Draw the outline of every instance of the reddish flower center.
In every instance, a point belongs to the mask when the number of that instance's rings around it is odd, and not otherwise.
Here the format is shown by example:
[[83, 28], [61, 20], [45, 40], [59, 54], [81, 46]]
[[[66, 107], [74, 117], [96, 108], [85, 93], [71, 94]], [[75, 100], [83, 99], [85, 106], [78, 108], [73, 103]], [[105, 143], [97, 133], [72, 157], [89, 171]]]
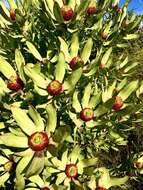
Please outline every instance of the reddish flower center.
[[34, 133], [30, 136], [28, 140], [28, 144], [32, 150], [36, 151], [40, 151], [43, 150], [48, 146], [49, 142], [48, 136], [46, 132], [36, 132]]
[[115, 99], [115, 103], [112, 105], [112, 109], [116, 110], [120, 110], [123, 105], [123, 102], [121, 97], [117, 96], [113, 96], [112, 98]]
[[73, 15], [73, 11], [71, 7], [66, 5], [62, 7], [61, 10], [62, 15], [64, 20], [66, 21], [70, 21], [68, 20], [72, 19]]
[[75, 57], [70, 61], [69, 65], [72, 70], [73, 70], [83, 65], [84, 63], [82, 59], [78, 56], [76, 57]]
[[67, 176], [67, 177], [72, 178], [73, 178], [77, 177], [78, 173], [78, 169], [76, 165], [74, 164], [68, 164], [66, 167], [65, 172]]
[[89, 121], [93, 119], [94, 115], [94, 113], [92, 109], [90, 108], [87, 108], [83, 109], [80, 113], [80, 118], [84, 121]]
[[14, 10], [12, 8], [10, 11], [10, 17], [12, 21], [15, 21], [16, 19], [16, 15]]
[[108, 34], [106, 32], [102, 32], [101, 35], [102, 39], [105, 40], [108, 38]]
[[47, 187], [42, 187], [44, 188], [39, 188], [42, 190], [51, 190]]
[[7, 85], [7, 86], [10, 90], [17, 91], [22, 90], [24, 88], [24, 84], [23, 81], [18, 77], [20, 76], [11, 76]]
[[96, 190], [108, 190], [106, 188], [102, 187], [97, 187]]
[[95, 6], [91, 6], [87, 8], [87, 14], [90, 15], [94, 14], [96, 11], [96, 7]]
[[55, 80], [51, 82], [50, 82], [47, 88], [50, 95], [53, 95], [51, 96], [59, 94], [62, 90], [62, 85], [59, 81]]

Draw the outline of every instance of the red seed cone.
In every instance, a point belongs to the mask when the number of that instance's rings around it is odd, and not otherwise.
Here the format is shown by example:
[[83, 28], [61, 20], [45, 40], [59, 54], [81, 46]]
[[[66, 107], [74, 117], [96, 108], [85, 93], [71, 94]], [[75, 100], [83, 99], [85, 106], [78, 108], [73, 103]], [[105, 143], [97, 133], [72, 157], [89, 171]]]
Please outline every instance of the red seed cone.
[[24, 84], [22, 80], [21, 80], [19, 76], [15, 77], [16, 76], [11, 76], [9, 81], [7, 85], [7, 87], [11, 90], [16, 91], [23, 90], [24, 86]]
[[70, 6], [64, 5], [61, 9], [61, 13], [63, 17], [64, 21], [68, 21], [72, 19], [74, 13], [73, 12], [72, 8]]
[[102, 64], [102, 62], [99, 66], [100, 69], [104, 69], [105, 68], [105, 64]]
[[42, 187], [44, 188], [40, 188], [40, 190], [51, 190], [47, 187]]
[[122, 9], [123, 8], [118, 7], [116, 10], [117, 13], [121, 14], [123, 12]]
[[81, 66], [83, 66], [84, 63], [82, 59], [78, 56], [76, 57], [75, 57], [70, 61], [69, 65], [72, 70], [73, 70]]
[[101, 36], [102, 40], [107, 40], [108, 38], [108, 33], [104, 32], [101, 32]]
[[10, 9], [10, 17], [12, 21], [16, 21], [16, 17], [15, 10], [14, 9]]
[[36, 132], [34, 133], [30, 136], [28, 140], [28, 144], [31, 149], [35, 151], [41, 151], [45, 149], [49, 144], [49, 140], [48, 136], [46, 132]]
[[86, 122], [92, 120], [94, 116], [94, 113], [92, 109], [90, 108], [84, 108], [80, 113], [80, 119]]
[[89, 6], [86, 11], [88, 15], [93, 15], [96, 11], [96, 7], [94, 6]]
[[48, 92], [51, 96], [54, 96], [58, 94], [62, 91], [62, 83], [61, 83], [57, 80], [55, 80], [49, 83], [47, 88]]
[[112, 105], [112, 109], [116, 110], [117, 111], [121, 109], [123, 105], [123, 101], [122, 101], [121, 97], [117, 96], [113, 96], [113, 99], [115, 99], [115, 103]]
[[96, 190], [108, 190], [106, 188], [102, 187], [97, 187]]
[[68, 178], [76, 178], [78, 175], [78, 169], [76, 165], [74, 164], [70, 164], [66, 165], [66, 167], [65, 172]]

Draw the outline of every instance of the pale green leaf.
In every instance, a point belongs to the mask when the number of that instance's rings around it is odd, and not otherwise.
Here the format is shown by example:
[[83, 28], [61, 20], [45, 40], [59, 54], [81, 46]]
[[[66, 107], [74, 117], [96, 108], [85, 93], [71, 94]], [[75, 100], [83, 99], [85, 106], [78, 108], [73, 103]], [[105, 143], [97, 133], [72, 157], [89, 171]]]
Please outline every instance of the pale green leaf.
[[31, 42], [27, 41], [26, 40], [26, 44], [30, 52], [31, 53], [32, 53], [34, 57], [40, 61], [42, 61], [43, 60], [40, 54], [36, 48]]
[[23, 148], [27, 148], [28, 146], [28, 139], [27, 137], [17, 136], [10, 133], [6, 133], [0, 136], [0, 140], [2, 143], [3, 144], [6, 146], [11, 147]]
[[69, 93], [74, 89], [76, 84], [79, 80], [82, 74], [82, 68], [78, 68], [78, 69], [72, 72], [72, 73], [67, 79], [64, 83], [64, 89], [68, 91], [66, 92]]
[[138, 86], [138, 79], [137, 81], [133, 81], [131, 82], [122, 89], [118, 95], [119, 96], [121, 97], [124, 102], [134, 91], [135, 91]]
[[71, 44], [71, 46], [70, 50], [71, 48], [70, 52], [71, 58], [73, 58], [77, 56], [78, 56], [79, 45], [78, 34], [76, 33], [74, 33], [72, 37]]
[[4, 59], [1, 57], [0, 58], [0, 72], [8, 79], [10, 79], [10, 77], [15, 76], [16, 76], [16, 73], [12, 66]]
[[44, 131], [44, 123], [42, 118], [35, 108], [31, 106], [30, 107], [28, 113], [33, 120], [37, 128], [37, 131]]
[[33, 175], [39, 175], [42, 171], [44, 167], [44, 152], [36, 152], [34, 156], [34, 157], [30, 163], [30, 164], [26, 172], [26, 177], [29, 177]]
[[65, 58], [63, 52], [60, 52], [58, 59], [58, 63], [56, 64], [55, 75], [55, 79], [61, 82], [63, 81], [65, 74], [66, 65], [65, 64]]
[[56, 186], [57, 185], [58, 185], [62, 183], [65, 179], [66, 177], [65, 172], [64, 172], [57, 174]]
[[112, 52], [112, 47], [110, 47], [105, 53], [102, 58], [101, 60], [101, 64], [102, 64], [106, 65], [109, 59]]
[[56, 109], [52, 104], [48, 104], [46, 107], [46, 110], [48, 117], [46, 128], [48, 132], [54, 132], [56, 128], [57, 122], [57, 114]]
[[11, 107], [11, 109], [13, 117], [22, 130], [23, 131], [28, 135], [32, 135], [31, 134], [37, 131], [37, 129], [35, 125], [32, 120], [28, 117], [26, 110], [22, 110], [22, 109], [15, 107]]
[[92, 38], [89, 38], [87, 41], [81, 54], [81, 58], [84, 62], [85, 65], [87, 61], [88, 61], [91, 54], [92, 46], [93, 46], [93, 42]]
[[75, 112], [80, 112], [81, 111], [81, 107], [80, 103], [78, 99], [78, 93], [76, 90], [73, 95], [72, 107], [77, 111]]
[[90, 82], [85, 88], [82, 100], [82, 104], [81, 102], [83, 108], [88, 108], [89, 101], [91, 93], [91, 89], [92, 87]]
[[60, 42], [60, 51], [64, 53], [65, 57], [65, 60], [69, 63], [71, 61], [71, 57], [69, 53], [68, 44], [64, 41], [66, 40], [64, 40], [60, 37], [58, 37]]

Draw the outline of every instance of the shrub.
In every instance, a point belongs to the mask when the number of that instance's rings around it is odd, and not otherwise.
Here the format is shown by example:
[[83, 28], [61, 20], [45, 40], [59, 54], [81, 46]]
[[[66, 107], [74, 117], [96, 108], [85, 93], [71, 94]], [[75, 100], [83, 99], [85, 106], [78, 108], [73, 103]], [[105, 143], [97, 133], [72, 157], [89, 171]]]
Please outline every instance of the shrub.
[[[0, 187], [20, 190], [25, 189], [29, 190], [36, 189], [64, 190], [68, 189], [85, 190], [92, 189], [104, 190], [118, 186], [128, 188], [128, 181], [133, 178], [139, 180], [139, 175], [143, 175], [143, 162], [141, 148], [139, 151], [132, 149], [131, 138], [131, 134], [142, 122], [142, 104], [143, 82], [138, 80], [131, 80], [138, 62], [133, 62], [125, 52], [129, 41], [137, 39], [139, 35], [137, 31], [141, 18], [133, 14], [128, 14], [127, 8], [128, 2], [127, 0], [122, 7], [118, 6], [119, 1], [103, 0], [98, 1], [92, 0], [62, 0], [29, 0], [20, 1], [8, 0], [10, 9], [7, 9], [4, 3], [0, 2], [1, 11], [0, 22], [1, 37], [0, 42], [0, 105], [1, 111], [0, 134], [0, 167], [1, 171], [0, 180]], [[116, 52], [122, 52], [118, 58]]]

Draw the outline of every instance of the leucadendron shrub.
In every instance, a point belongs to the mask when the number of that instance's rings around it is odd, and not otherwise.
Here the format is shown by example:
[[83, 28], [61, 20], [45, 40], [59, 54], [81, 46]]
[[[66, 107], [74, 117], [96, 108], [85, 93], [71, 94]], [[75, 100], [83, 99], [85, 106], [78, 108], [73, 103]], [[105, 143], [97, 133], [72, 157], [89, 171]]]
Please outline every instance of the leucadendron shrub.
[[[129, 15], [127, 9], [128, 1], [126, 0], [122, 7], [119, 7], [119, 0], [16, 0], [8, 0], [8, 6], [2, 1], [0, 1], [0, 189], [33, 190], [39, 189], [44, 190], [107, 190], [111, 188], [115, 189], [118, 185], [121, 189], [128, 189], [129, 183], [132, 179], [140, 180], [143, 173], [143, 155], [141, 150], [129, 150], [130, 144], [129, 135], [136, 127], [142, 124], [143, 119], [142, 105], [143, 85], [143, 81], [136, 80], [132, 80], [138, 62], [132, 62], [124, 51], [128, 46], [128, 41], [137, 39], [139, 35], [137, 31], [141, 18], [134, 14]], [[121, 52], [118, 58], [116, 52]]]

